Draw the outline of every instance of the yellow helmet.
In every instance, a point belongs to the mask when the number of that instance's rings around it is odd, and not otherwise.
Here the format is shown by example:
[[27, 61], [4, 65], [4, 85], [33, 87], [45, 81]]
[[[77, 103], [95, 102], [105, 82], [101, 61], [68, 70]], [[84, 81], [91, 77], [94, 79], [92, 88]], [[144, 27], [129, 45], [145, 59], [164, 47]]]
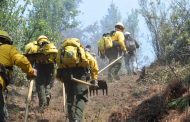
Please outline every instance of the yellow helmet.
[[37, 40], [38, 41], [41, 39], [47, 39], [48, 40], [47, 36], [43, 35], [40, 35]]
[[78, 47], [82, 46], [79, 39], [77, 38], [66, 38], [62, 43], [62, 47], [69, 46], [77, 46]]
[[5, 42], [2, 43], [5, 43], [12, 44], [12, 41], [10, 40], [12, 40], [8, 33], [6, 31], [0, 30], [0, 37], [5, 39]]
[[58, 53], [58, 51], [56, 47], [53, 43], [50, 43], [45, 45], [38, 51], [43, 53], [45, 54], [56, 53]]
[[37, 52], [39, 48], [38, 44], [37, 46], [37, 41], [35, 41], [28, 43], [25, 47], [25, 52], [26, 54], [30, 54], [37, 53]]
[[42, 35], [38, 37], [37, 42], [40, 46], [43, 42], [45, 42], [50, 43], [49, 39], [46, 37], [48, 36]]

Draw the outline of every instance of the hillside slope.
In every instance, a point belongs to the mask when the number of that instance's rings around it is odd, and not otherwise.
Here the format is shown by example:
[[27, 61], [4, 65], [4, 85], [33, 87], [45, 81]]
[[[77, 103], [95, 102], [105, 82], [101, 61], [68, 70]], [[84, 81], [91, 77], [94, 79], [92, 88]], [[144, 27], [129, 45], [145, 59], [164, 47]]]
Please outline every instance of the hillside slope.
[[[102, 94], [100, 90], [98, 96], [89, 96], [89, 101], [86, 108], [84, 116], [84, 121], [87, 122], [95, 121], [98, 122], [113, 122], [117, 121], [122, 122], [126, 120], [122, 118], [127, 118], [130, 114], [133, 108], [137, 107], [141, 103], [151, 97], [162, 92], [165, 88], [167, 84], [155, 82], [157, 83], [135, 82], [139, 75], [133, 76], [128, 76], [122, 75], [120, 81], [116, 82], [108, 83], [108, 96]], [[55, 82], [55, 85], [52, 90], [52, 99], [49, 107], [45, 111], [45, 113], [38, 113], [38, 100], [36, 96], [31, 103], [31, 106], [29, 114], [29, 119], [28, 117], [29, 122], [66, 122], [67, 118], [64, 112], [63, 107], [63, 101], [61, 83], [59, 82]], [[25, 99], [27, 95], [28, 87], [22, 87], [9, 86], [8, 103], [8, 107], [10, 116], [9, 119], [10, 122], [20, 122], [24, 120], [25, 104]], [[180, 113], [172, 109], [169, 114], [166, 115], [159, 121], [164, 122], [180, 122], [180, 119], [186, 114]]]

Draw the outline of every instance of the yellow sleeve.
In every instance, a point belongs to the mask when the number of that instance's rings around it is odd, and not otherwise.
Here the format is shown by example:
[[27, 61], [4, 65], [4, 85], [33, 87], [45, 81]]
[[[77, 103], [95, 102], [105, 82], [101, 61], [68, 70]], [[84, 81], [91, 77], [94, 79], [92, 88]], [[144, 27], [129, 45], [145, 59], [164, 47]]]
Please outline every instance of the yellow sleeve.
[[88, 57], [90, 69], [91, 69], [91, 74], [92, 80], [97, 80], [98, 78], [98, 69], [99, 71], [98, 65], [96, 60], [90, 53], [86, 52], [87, 57]]
[[123, 33], [119, 31], [115, 31], [117, 32], [113, 35], [112, 40], [118, 41], [118, 42], [120, 45], [122, 50], [124, 51], [128, 50], [126, 48], [125, 42], [125, 38]]
[[31, 64], [26, 57], [19, 52], [15, 47], [12, 47], [10, 51], [10, 55], [12, 64], [17, 66], [21, 68], [23, 72], [27, 73], [29, 75], [33, 75], [34, 72]]

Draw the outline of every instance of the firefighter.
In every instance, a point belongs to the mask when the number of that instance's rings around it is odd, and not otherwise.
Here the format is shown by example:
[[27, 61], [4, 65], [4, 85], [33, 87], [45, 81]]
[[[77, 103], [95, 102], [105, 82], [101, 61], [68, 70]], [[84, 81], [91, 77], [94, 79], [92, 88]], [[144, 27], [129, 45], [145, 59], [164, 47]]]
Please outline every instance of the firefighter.
[[16, 48], [16, 47], [13, 46], [13, 41], [12, 43], [11, 38], [7, 32], [5, 31], [0, 30], [0, 51], [1, 49], [0, 58], [0, 120], [1, 122], [5, 122], [6, 118], [5, 114], [6, 114], [4, 110], [5, 110], [5, 106], [4, 102], [3, 91], [7, 88], [5, 87], [9, 84], [10, 78], [11, 80], [10, 73], [12, 72], [12, 68], [14, 64], [15, 65], [21, 68], [23, 72], [27, 73], [28, 76], [32, 76], [32, 77], [37, 75], [37, 70], [34, 69], [26, 57], [19, 52]]
[[53, 43], [50, 43], [49, 38], [48, 40], [47, 36], [42, 35], [38, 37], [37, 42], [38, 47], [39, 45], [38, 53], [42, 53], [48, 58], [46, 59], [38, 60], [35, 67], [36, 67], [38, 71], [36, 81], [36, 90], [38, 94], [39, 104], [39, 112], [44, 112], [44, 110], [48, 105], [49, 107], [51, 96], [51, 87], [53, 83], [55, 71], [55, 63], [56, 55], [58, 51]]
[[[125, 28], [123, 24], [121, 22], [117, 22], [119, 23], [116, 23], [115, 27], [115, 31], [112, 31], [110, 34], [113, 41], [111, 42], [113, 42], [113, 46], [112, 47], [105, 50], [105, 54], [108, 58], [109, 59], [109, 63], [110, 63], [116, 59], [118, 58], [118, 56], [122, 54], [122, 53], [127, 54], [127, 51], [126, 46], [124, 40], [125, 42], [125, 38], [123, 33]], [[119, 70], [120, 72], [121, 66], [121, 60], [119, 60], [108, 68], [108, 81], [112, 81], [111, 82], [115, 80], [115, 81], [120, 80], [120, 78], [118, 74]]]
[[[78, 83], [72, 80], [72, 76], [80, 80], [86, 81], [89, 79], [88, 74], [90, 69], [91, 79], [91, 83], [96, 87], [98, 84], [97, 77], [98, 79], [98, 65], [96, 59], [88, 52], [82, 47], [84, 46], [78, 46], [76, 45], [80, 45], [79, 39], [75, 38], [68, 38], [63, 42], [63, 46], [59, 49], [56, 61], [58, 66], [57, 73], [57, 78], [61, 80], [64, 84], [67, 97], [67, 107], [69, 118], [69, 122], [82, 122], [83, 114], [85, 107], [86, 103], [88, 100], [87, 96], [88, 92], [88, 86], [81, 83]], [[77, 54], [80, 53], [80, 57], [76, 58], [74, 54]], [[80, 60], [79, 62], [77, 61], [76, 63], [73, 59]], [[64, 54], [60, 52], [65, 51]], [[75, 53], [75, 49], [77, 50]]]

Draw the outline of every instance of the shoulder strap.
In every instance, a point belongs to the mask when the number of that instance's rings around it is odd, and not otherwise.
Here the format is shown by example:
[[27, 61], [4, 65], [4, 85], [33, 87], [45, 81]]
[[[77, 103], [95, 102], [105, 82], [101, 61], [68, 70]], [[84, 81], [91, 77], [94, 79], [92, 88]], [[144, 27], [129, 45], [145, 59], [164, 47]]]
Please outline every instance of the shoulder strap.
[[0, 46], [3, 45], [5, 45], [1, 43]]
[[61, 49], [60, 60], [61, 65], [63, 62], [62, 58], [63, 59], [64, 58], [65, 50], [63, 48]]
[[114, 35], [116, 31], [114, 30], [110, 32], [110, 36], [113, 36]]

